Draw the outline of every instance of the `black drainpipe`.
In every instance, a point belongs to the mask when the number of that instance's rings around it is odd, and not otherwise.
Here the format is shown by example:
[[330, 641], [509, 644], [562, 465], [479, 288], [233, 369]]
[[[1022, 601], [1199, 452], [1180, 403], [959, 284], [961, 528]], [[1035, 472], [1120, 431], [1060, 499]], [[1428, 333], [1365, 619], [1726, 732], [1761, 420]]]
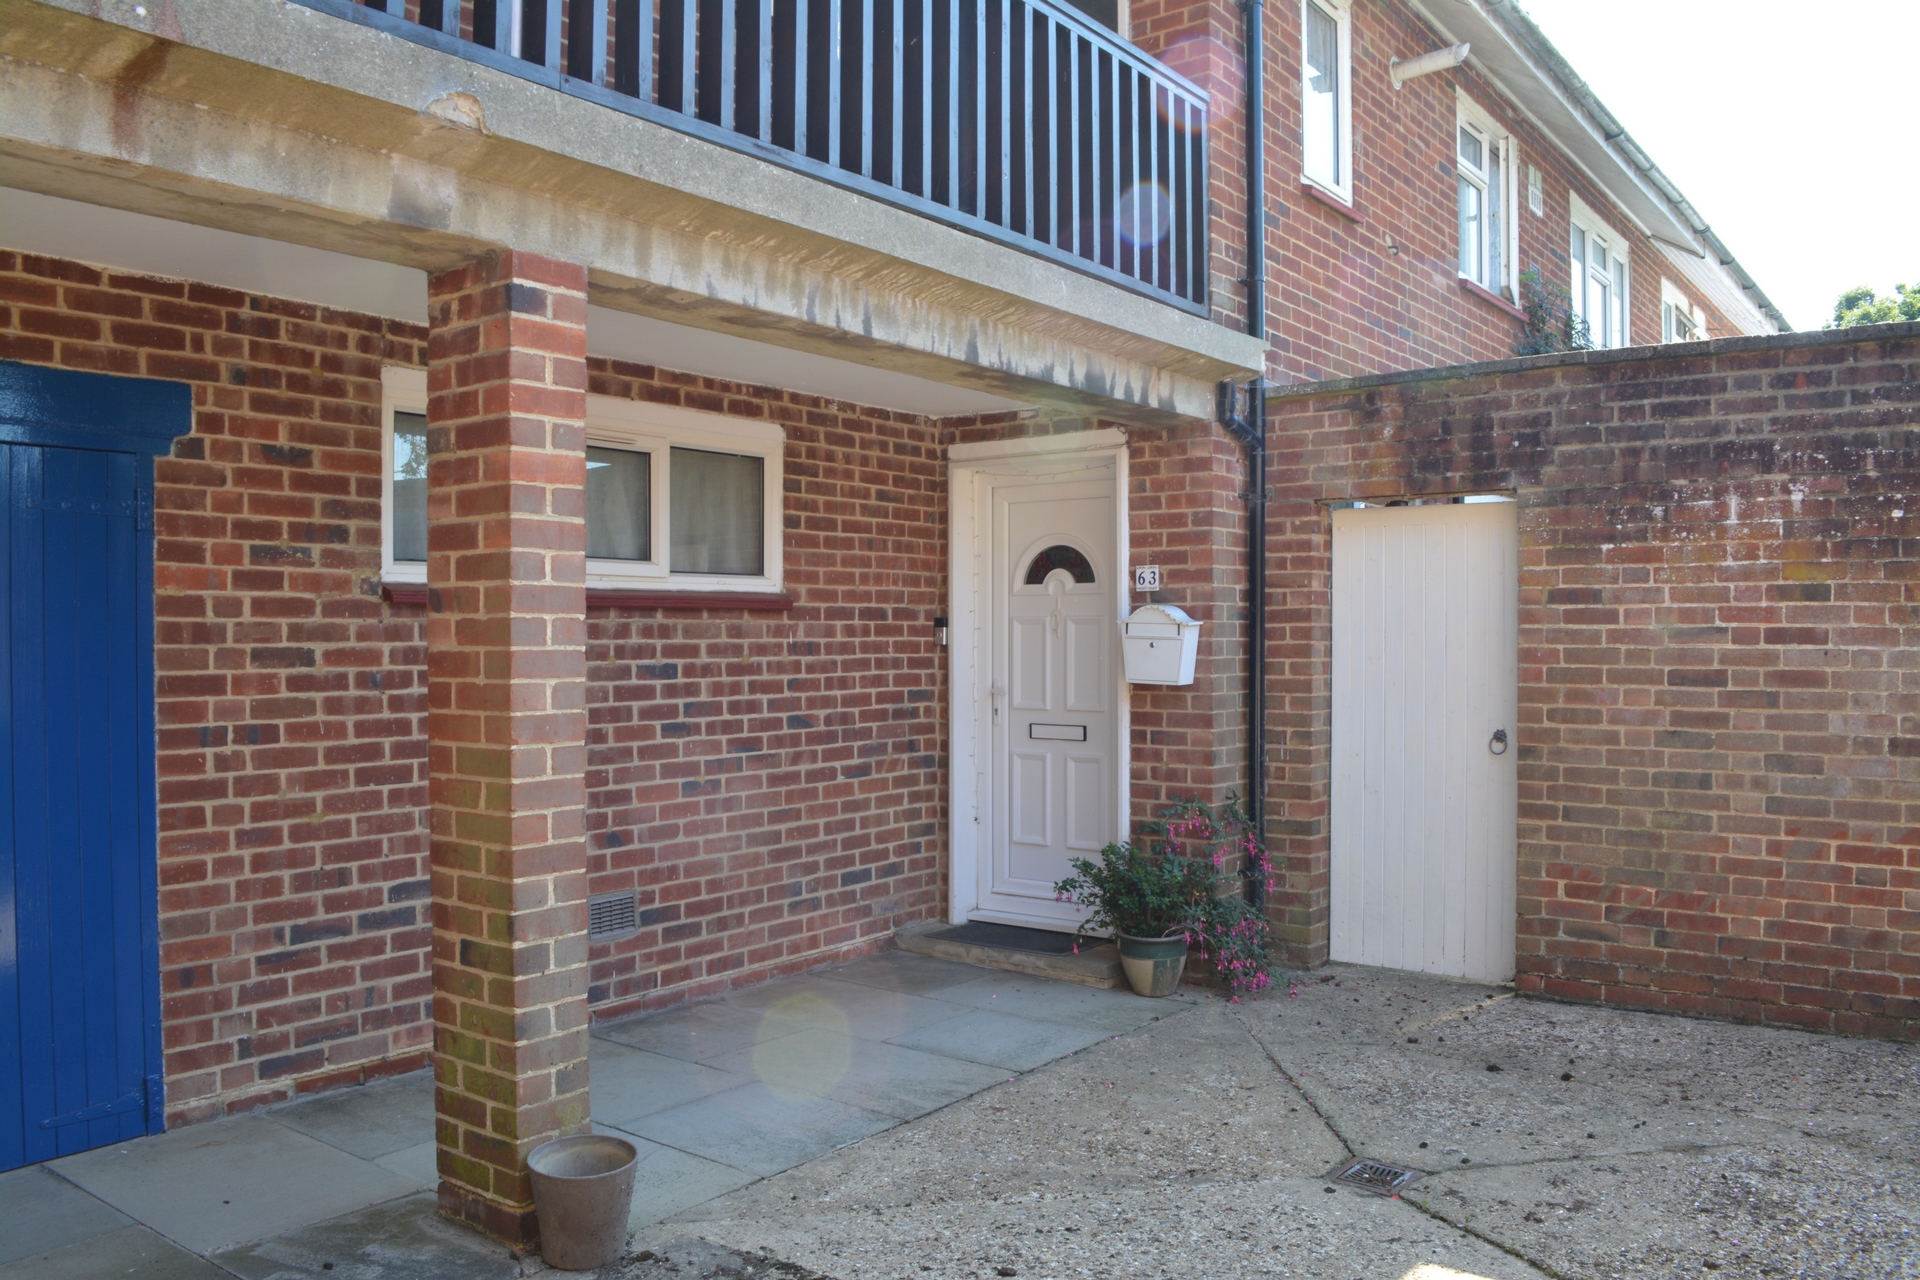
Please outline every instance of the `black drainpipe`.
[[1256, 337], [1264, 337], [1265, 272], [1264, 205], [1263, 0], [1242, 0], [1245, 12], [1246, 66], [1245, 112], [1247, 141], [1247, 332]]
[[[1265, 466], [1266, 457], [1265, 380], [1260, 378], [1246, 384], [1247, 415], [1244, 419], [1237, 410], [1241, 386], [1229, 381], [1219, 384], [1220, 421], [1248, 450], [1247, 526], [1248, 530], [1248, 608], [1246, 638], [1248, 658], [1248, 765], [1247, 813], [1258, 839], [1265, 840], [1264, 786], [1266, 769], [1264, 660], [1266, 596], [1265, 515], [1266, 503]], [[1265, 909], [1265, 879], [1255, 876], [1247, 881], [1247, 899], [1257, 910]]]
[[[1247, 448], [1249, 485], [1247, 497], [1248, 563], [1247, 669], [1248, 673], [1248, 763], [1247, 814], [1260, 841], [1266, 838], [1264, 792], [1266, 767], [1264, 673], [1266, 590], [1265, 519], [1266, 500], [1265, 467], [1266, 457], [1265, 377], [1247, 383], [1247, 416], [1239, 415], [1239, 385], [1224, 381], [1219, 388], [1220, 422]], [[1256, 337], [1265, 337], [1265, 296], [1264, 123], [1263, 79], [1264, 63], [1263, 0], [1241, 0], [1245, 13], [1247, 172], [1247, 333]], [[1252, 876], [1245, 885], [1248, 903], [1264, 913], [1266, 903], [1265, 880]]]

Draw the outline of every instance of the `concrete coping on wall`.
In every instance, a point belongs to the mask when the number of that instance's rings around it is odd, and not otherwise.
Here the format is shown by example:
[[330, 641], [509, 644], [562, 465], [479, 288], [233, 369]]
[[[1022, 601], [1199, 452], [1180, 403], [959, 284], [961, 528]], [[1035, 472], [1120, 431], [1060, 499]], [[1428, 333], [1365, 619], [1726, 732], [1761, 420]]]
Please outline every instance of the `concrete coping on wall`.
[[1563, 367], [1625, 364], [1659, 360], [1920, 339], [1920, 322], [1893, 323], [1764, 335], [1742, 336], [1687, 343], [1664, 344], [1613, 349], [1593, 349], [1326, 380], [1267, 386], [1267, 399], [1300, 399], [1392, 386], [1456, 380]]

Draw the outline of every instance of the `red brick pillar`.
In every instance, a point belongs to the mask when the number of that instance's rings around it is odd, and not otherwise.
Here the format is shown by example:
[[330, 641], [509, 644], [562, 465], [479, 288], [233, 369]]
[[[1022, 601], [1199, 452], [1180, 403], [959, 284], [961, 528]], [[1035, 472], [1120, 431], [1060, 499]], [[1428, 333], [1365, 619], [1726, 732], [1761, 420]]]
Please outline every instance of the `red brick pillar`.
[[530, 1244], [537, 1236], [526, 1156], [539, 1142], [588, 1129], [587, 925], [584, 826], [586, 272], [579, 266], [519, 253], [501, 253], [429, 280], [429, 753], [431, 782], [436, 1109], [440, 1210], [513, 1245]]

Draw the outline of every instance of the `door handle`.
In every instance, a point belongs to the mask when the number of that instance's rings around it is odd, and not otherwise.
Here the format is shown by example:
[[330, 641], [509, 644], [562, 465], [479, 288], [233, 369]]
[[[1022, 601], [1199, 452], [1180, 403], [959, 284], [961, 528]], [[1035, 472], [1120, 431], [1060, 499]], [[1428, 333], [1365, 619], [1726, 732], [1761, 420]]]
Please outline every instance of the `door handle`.
[[1000, 721], [1001, 711], [1001, 700], [1008, 692], [1003, 684], [996, 682], [990, 686], [990, 694], [993, 723], [997, 725]]
[[1508, 737], [1506, 729], [1496, 729], [1488, 742], [1489, 751], [1496, 756], [1506, 754], [1508, 749]]

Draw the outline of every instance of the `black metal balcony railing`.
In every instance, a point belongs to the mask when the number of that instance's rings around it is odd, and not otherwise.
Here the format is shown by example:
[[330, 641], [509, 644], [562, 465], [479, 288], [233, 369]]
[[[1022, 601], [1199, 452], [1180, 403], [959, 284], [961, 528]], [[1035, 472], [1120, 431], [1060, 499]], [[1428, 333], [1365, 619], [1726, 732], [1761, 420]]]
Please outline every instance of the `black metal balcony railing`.
[[1196, 313], [1207, 299], [1206, 93], [1068, 6], [1045, 0], [301, 0], [305, 4], [744, 151], [1128, 286]]

